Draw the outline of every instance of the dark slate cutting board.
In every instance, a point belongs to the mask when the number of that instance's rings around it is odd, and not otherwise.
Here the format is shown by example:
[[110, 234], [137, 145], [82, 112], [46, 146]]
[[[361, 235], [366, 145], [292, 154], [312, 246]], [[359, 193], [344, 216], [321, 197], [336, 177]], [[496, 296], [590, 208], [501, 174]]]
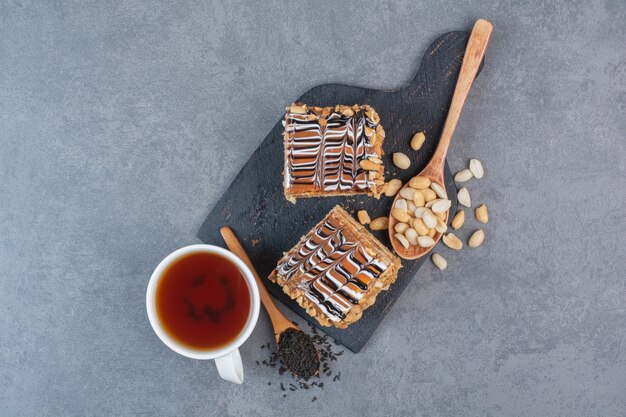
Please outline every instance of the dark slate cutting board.
[[[228, 225], [234, 230], [272, 295], [298, 314], [354, 352], [360, 351], [428, 257], [415, 261], [403, 261], [397, 280], [387, 292], [381, 292], [375, 304], [366, 310], [360, 320], [345, 329], [322, 327], [300, 307], [282, 292], [281, 288], [266, 279], [283, 253], [288, 250], [334, 206], [339, 204], [352, 214], [364, 207], [372, 218], [388, 214], [392, 199], [383, 196], [378, 200], [365, 196], [337, 197], [298, 199], [295, 205], [285, 200], [282, 187], [283, 151], [282, 120], [279, 120], [239, 173], [231, 185], [214, 207], [198, 232], [198, 236], [203, 242], [225, 246], [219, 232], [220, 227]], [[469, 35], [465, 32], [449, 32], [436, 39], [429, 47], [423, 57], [417, 74], [408, 86], [392, 91], [381, 91], [336, 84], [321, 85], [311, 89], [296, 100], [313, 106], [331, 106], [337, 104], [369, 104], [377, 110], [386, 133], [384, 162], [386, 180], [398, 178], [405, 182], [424, 168], [434, 152], [449, 106]], [[413, 162], [407, 171], [398, 170], [391, 162], [391, 154], [397, 151], [405, 152]], [[425, 130], [427, 140], [420, 151], [412, 151], [408, 145], [413, 133]], [[446, 164], [446, 185], [448, 194], [453, 201], [450, 220], [456, 206], [456, 191], [450, 171]], [[391, 246], [386, 232], [373, 232], [386, 245]]]

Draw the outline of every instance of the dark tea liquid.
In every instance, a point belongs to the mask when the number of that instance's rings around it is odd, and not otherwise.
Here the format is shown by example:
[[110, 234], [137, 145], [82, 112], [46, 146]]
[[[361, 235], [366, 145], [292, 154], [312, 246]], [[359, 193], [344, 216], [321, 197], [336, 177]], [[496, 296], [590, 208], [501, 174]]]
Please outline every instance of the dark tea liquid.
[[247, 283], [239, 269], [228, 260], [216, 254], [197, 252], [186, 255], [176, 260], [165, 270], [158, 283], [156, 290], [156, 313], [162, 326], [169, 336], [186, 347], [198, 350], [209, 350], [222, 347], [237, 338], [245, 326], [250, 315], [250, 293]]

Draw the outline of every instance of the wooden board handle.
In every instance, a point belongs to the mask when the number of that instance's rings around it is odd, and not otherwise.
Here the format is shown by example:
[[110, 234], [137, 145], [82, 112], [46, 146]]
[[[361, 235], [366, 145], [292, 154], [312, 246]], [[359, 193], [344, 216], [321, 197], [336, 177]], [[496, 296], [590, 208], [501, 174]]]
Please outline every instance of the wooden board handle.
[[462, 110], [474, 80], [479, 70], [485, 54], [490, 38], [492, 31], [492, 25], [489, 21], [482, 19], [478, 19], [475, 24], [470, 35], [455, 89], [447, 117], [440, 138], [438, 146], [431, 160], [431, 165], [442, 165], [439, 171], [443, 171], [443, 165], [450, 143], [452, 137], [458, 122]]

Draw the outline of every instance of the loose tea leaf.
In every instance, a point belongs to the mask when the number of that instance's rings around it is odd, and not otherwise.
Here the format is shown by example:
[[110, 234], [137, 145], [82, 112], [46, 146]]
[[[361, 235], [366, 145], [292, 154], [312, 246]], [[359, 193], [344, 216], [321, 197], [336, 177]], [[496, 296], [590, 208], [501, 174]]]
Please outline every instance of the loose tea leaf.
[[324, 390], [324, 378], [326, 383], [333, 382], [340, 382], [340, 372], [333, 377], [333, 372], [330, 367], [330, 363], [337, 360], [338, 357], [344, 354], [344, 350], [335, 350], [339, 347], [326, 335], [321, 335], [316, 328], [309, 324], [310, 334], [311, 341], [316, 348], [319, 354], [319, 360], [320, 372], [317, 376], [311, 377], [312, 381], [307, 380], [308, 384], [306, 388], [303, 382], [304, 377], [288, 372], [284, 372], [289, 370], [281, 362], [280, 356], [276, 351], [272, 351], [273, 344], [268, 343], [262, 346], [270, 351], [269, 358], [261, 362], [257, 361], [257, 365], [262, 365], [271, 368], [278, 368], [278, 374], [283, 378], [293, 378], [294, 384], [283, 379], [280, 383], [280, 390], [286, 398], [288, 393], [303, 390]]
[[284, 331], [280, 336], [278, 347], [279, 354], [283, 361], [286, 367], [296, 374], [307, 380], [318, 372], [320, 361], [316, 348], [312, 341], [310, 336], [303, 332], [295, 329], [290, 328]]

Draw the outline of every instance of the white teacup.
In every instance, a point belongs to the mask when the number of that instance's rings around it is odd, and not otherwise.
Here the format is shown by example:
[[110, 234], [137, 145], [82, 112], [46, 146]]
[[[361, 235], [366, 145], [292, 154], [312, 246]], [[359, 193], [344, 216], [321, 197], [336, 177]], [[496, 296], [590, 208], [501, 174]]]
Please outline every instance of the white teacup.
[[[219, 373], [223, 379], [239, 384], [243, 383], [244, 375], [241, 358], [238, 348], [245, 342], [252, 332], [257, 322], [260, 306], [259, 290], [252, 274], [248, 267], [238, 257], [228, 250], [212, 245], [198, 244], [181, 248], [172, 253], [159, 263], [152, 275], [147, 288], [146, 299], [147, 313], [153, 329], [162, 342], [174, 351], [189, 358], [204, 360], [214, 359]], [[248, 284], [251, 308], [247, 322], [237, 338], [227, 345], [216, 349], [206, 350], [191, 349], [179, 343], [167, 334], [161, 325], [156, 311], [155, 300], [156, 289], [162, 276], [167, 267], [176, 260], [188, 254], [202, 252], [216, 254], [229, 261], [237, 267]]]

